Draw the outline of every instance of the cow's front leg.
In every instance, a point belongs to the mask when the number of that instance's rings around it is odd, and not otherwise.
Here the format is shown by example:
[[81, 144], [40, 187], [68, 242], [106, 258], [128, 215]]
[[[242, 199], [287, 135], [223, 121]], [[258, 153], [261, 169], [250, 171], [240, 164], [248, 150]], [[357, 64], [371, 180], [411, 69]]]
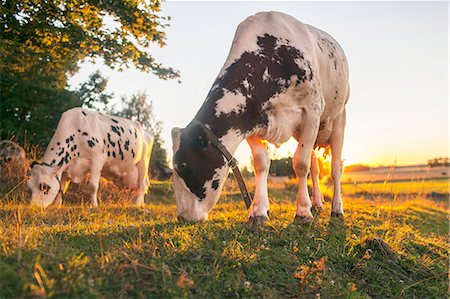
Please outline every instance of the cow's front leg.
[[316, 211], [314, 212], [320, 213], [323, 209], [323, 196], [320, 189], [319, 180], [319, 171], [317, 159], [318, 159], [315, 150], [313, 150], [311, 154], [311, 173], [310, 173], [312, 181], [312, 212]]
[[333, 127], [333, 131], [330, 137], [330, 143], [332, 159], [331, 163], [333, 184], [334, 184], [334, 191], [332, 203], [332, 209], [331, 216], [343, 217], [343, 205], [341, 193], [341, 189], [340, 182], [342, 174], [343, 166], [342, 159], [341, 161], [344, 135], [345, 123], [346, 118], [345, 109], [334, 122]]
[[91, 199], [91, 206], [95, 208], [98, 207], [98, 201], [97, 196], [101, 174], [102, 164], [104, 164], [99, 162], [101, 161], [96, 161], [94, 160], [91, 167], [91, 172], [89, 182], [89, 187]]
[[298, 179], [298, 192], [296, 201], [297, 203], [297, 209], [295, 221], [301, 223], [308, 223], [312, 221], [313, 217], [311, 213], [311, 203], [307, 186], [307, 175], [310, 168], [310, 158], [317, 135], [319, 124], [319, 117], [312, 119], [305, 119], [304, 126], [301, 131], [299, 143], [293, 158], [293, 167]]
[[269, 203], [267, 185], [267, 178], [269, 173], [270, 165], [270, 161], [266, 146], [259, 138], [255, 136], [247, 137], [247, 142], [251, 148], [253, 157], [255, 173], [256, 177], [256, 188], [254, 197], [254, 201], [252, 207], [250, 211], [250, 217], [249, 222], [253, 224], [259, 225], [264, 223], [268, 219], [269, 213]]
[[63, 202], [63, 195], [66, 191], [68, 186], [68, 184], [70, 181], [65, 173], [63, 173], [60, 182], [60, 191], [56, 197], [56, 198], [53, 204], [57, 207], [61, 207]]

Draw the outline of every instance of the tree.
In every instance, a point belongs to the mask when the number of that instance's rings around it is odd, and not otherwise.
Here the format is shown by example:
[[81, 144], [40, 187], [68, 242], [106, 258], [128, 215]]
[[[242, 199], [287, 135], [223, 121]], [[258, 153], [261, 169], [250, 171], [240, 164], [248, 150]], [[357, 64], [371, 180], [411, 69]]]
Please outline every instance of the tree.
[[95, 73], [91, 78], [95, 84], [81, 86], [79, 93], [67, 90], [67, 78], [78, 71], [80, 61], [101, 58], [109, 67], [120, 69], [132, 65], [143, 71], [152, 73], [163, 79], [175, 78], [179, 76], [178, 71], [163, 66], [154, 59], [147, 50], [152, 43], [164, 47], [166, 38], [163, 30], [168, 26], [169, 18], [159, 16], [161, 2], [157, 0], [146, 1], [142, 0], [129, 1], [99, 0], [80, 1], [76, 0], [0, 0], [1, 6], [0, 12], [1, 28], [0, 48], [1, 108], [1, 137], [5, 138], [12, 132], [17, 135], [23, 134], [24, 130], [29, 130], [29, 135], [34, 136], [31, 141], [45, 143], [51, 135], [48, 129], [54, 128], [62, 112], [74, 106], [96, 107], [95, 102], [100, 102], [101, 106], [108, 100], [107, 95], [96, 94], [89, 91], [92, 86], [101, 91], [103, 83]]
[[8, 139], [13, 135], [16, 140], [26, 137], [26, 141], [37, 144], [46, 145], [56, 129], [57, 124], [63, 112], [73, 107], [82, 106], [99, 110], [105, 109], [113, 95], [106, 92], [107, 79], [102, 77], [101, 73], [98, 71], [90, 75], [89, 79], [80, 85], [79, 89], [72, 91], [60, 88], [54, 88], [41, 84], [41, 82], [27, 81], [4, 72], [0, 79], [1, 88], [0, 123], [0, 131], [2, 139]]
[[[40, 82], [28, 81], [7, 73], [2, 73], [0, 78], [1, 94], [0, 117], [0, 130], [2, 139], [8, 139], [13, 136], [18, 140], [22, 140], [25, 136], [28, 142], [43, 144], [47, 143], [53, 134], [62, 112], [70, 108], [81, 105], [81, 101], [76, 94], [65, 89], [61, 88], [53, 88], [40, 84]], [[58, 103], [52, 105], [51, 103]]]
[[44, 81], [50, 85], [64, 88], [67, 81], [67, 75], [73, 75], [79, 69], [78, 62], [86, 58], [93, 59], [102, 57], [106, 65], [119, 68], [132, 64], [142, 71], [151, 72], [164, 79], [178, 77], [178, 72], [171, 68], [166, 68], [157, 62], [146, 50], [151, 44], [155, 43], [162, 47], [165, 43], [165, 34], [162, 30], [168, 25], [168, 18], [158, 16], [161, 2], [157, 0], [146, 1], [142, 0], [128, 1], [102, 0], [90, 0], [86, 1], [72, 0], [54, 0], [50, 1], [38, 0], [1, 0], [2, 38], [0, 44], [2, 64], [2, 71], [25, 75], [24, 79]]
[[108, 113], [138, 121], [141, 123], [144, 128], [150, 130], [154, 136], [154, 141], [150, 164], [150, 168], [152, 175], [157, 176], [168, 167], [166, 150], [163, 147], [163, 141], [161, 137], [162, 125], [161, 121], [157, 121], [153, 113], [153, 102], [147, 99], [147, 95], [143, 92], [139, 92], [134, 95], [133, 94], [129, 101], [126, 97], [122, 97], [122, 101], [126, 107], [121, 111], [111, 111]]
[[76, 92], [82, 103], [82, 106], [86, 108], [91, 108], [102, 111], [105, 111], [113, 95], [106, 92], [108, 80], [101, 75], [100, 71], [97, 70], [96, 72], [90, 75], [88, 81], [81, 84], [79, 88]]

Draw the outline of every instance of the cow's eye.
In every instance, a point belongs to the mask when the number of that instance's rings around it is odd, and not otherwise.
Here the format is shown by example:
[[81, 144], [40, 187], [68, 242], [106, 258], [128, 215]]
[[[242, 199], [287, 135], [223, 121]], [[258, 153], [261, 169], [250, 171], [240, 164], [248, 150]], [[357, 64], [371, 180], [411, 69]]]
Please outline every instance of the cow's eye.
[[182, 169], [186, 167], [187, 165], [186, 161], [185, 163], [184, 161], [182, 164], [181, 162], [180, 168], [182, 168]]
[[44, 193], [46, 195], [47, 195], [51, 187], [45, 183], [40, 183], [39, 186], [40, 191]]

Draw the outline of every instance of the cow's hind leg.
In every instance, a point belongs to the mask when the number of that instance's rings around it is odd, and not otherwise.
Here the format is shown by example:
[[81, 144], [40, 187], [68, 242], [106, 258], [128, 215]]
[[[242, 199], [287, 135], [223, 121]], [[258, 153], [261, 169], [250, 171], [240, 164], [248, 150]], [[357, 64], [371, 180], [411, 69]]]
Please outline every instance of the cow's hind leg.
[[97, 196], [101, 174], [101, 170], [103, 165], [103, 163], [94, 159], [92, 162], [91, 169], [90, 177], [88, 185], [89, 185], [91, 200], [91, 206], [95, 208], [98, 207], [98, 201]]
[[323, 196], [320, 189], [319, 182], [319, 171], [316, 153], [314, 149], [311, 154], [311, 171], [310, 173], [312, 181], [312, 212], [320, 213], [323, 209]]
[[148, 193], [147, 192], [149, 184], [148, 171], [149, 166], [149, 161], [147, 160], [142, 160], [137, 164], [138, 172], [138, 188], [134, 204], [137, 207], [143, 207], [144, 205], [144, 195]]
[[146, 150], [145, 155], [137, 165], [138, 169], [138, 192], [135, 201], [135, 206], [140, 207], [144, 207], [144, 195], [147, 194], [149, 183], [149, 177], [148, 173], [149, 171], [150, 159], [154, 141], [152, 136], [147, 145], [144, 149]]
[[267, 185], [267, 178], [269, 173], [270, 165], [270, 161], [266, 146], [259, 138], [255, 136], [247, 137], [247, 142], [251, 148], [253, 157], [255, 173], [256, 177], [256, 188], [254, 197], [254, 201], [252, 207], [250, 211], [250, 217], [249, 222], [253, 224], [259, 225], [264, 223], [268, 219], [269, 213], [269, 203]]
[[342, 159], [341, 161], [344, 135], [345, 122], [346, 118], [345, 109], [334, 122], [333, 126], [333, 130], [330, 138], [330, 142], [332, 158], [331, 166], [332, 170], [332, 176], [334, 187], [334, 191], [332, 203], [332, 209], [331, 216], [343, 217], [343, 205], [341, 193], [341, 189], [340, 182], [343, 168]]
[[297, 209], [295, 221], [302, 224], [311, 222], [313, 218], [311, 211], [311, 203], [307, 187], [307, 176], [310, 165], [311, 153], [316, 140], [319, 124], [319, 117], [305, 119], [304, 126], [301, 131], [298, 146], [293, 158], [293, 167], [298, 179]]

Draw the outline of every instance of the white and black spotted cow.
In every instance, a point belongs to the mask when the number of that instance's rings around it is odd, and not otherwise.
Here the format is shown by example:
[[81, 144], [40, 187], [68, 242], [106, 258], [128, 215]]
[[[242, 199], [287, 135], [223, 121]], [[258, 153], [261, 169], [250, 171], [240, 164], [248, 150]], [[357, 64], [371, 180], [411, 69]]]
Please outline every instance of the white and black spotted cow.
[[136, 192], [136, 205], [140, 206], [144, 205], [144, 196], [148, 188], [148, 170], [154, 138], [150, 132], [144, 130], [139, 122], [134, 121], [119, 117], [108, 116], [94, 111], [80, 108], [74, 108], [63, 113], [55, 133], [47, 147], [41, 164], [34, 162], [30, 167], [28, 185], [32, 192], [32, 204], [39, 206], [46, 207], [52, 203], [61, 204], [63, 191], [67, 182], [81, 183], [88, 175], [92, 207], [98, 207], [97, 193], [101, 176], [113, 181], [117, 186], [128, 188]]
[[[228, 58], [213, 85], [204, 103], [196, 115], [194, 121], [184, 129], [174, 128], [172, 132], [174, 157], [174, 187], [179, 219], [187, 221], [204, 221], [217, 200], [229, 169], [224, 156], [210, 143], [200, 122], [206, 126], [232, 154], [245, 138], [252, 150], [256, 175], [256, 187], [253, 206], [250, 211], [250, 221], [257, 224], [263, 223], [269, 215], [269, 205], [267, 183], [270, 160], [262, 139], [279, 146], [292, 136], [299, 141], [293, 160], [294, 169], [298, 177], [298, 187], [296, 220], [302, 223], [310, 222], [312, 218], [311, 207], [322, 209], [322, 197], [317, 182], [317, 166], [315, 157], [310, 154], [315, 146], [326, 147], [331, 146], [332, 160], [332, 177], [334, 181], [334, 194], [332, 204], [332, 215], [343, 216], [343, 208], [340, 190], [340, 181], [342, 169], [341, 155], [345, 123], [345, 105], [349, 97], [348, 66], [343, 50], [331, 36], [321, 30], [305, 24], [286, 14], [275, 12], [262, 12], [248, 18], [238, 26]], [[307, 177], [311, 157], [314, 187], [312, 205], [307, 188]]]

